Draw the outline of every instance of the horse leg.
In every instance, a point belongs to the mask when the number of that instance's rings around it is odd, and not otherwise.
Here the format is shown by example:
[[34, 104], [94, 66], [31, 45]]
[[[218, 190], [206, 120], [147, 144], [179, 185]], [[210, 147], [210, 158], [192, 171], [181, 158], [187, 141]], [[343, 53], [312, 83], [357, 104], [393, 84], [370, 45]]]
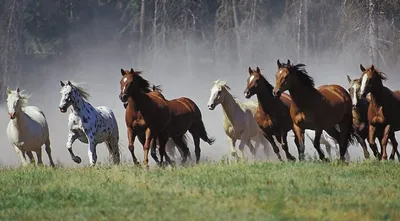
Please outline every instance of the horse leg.
[[[253, 161], [256, 157], [256, 148], [252, 145], [250, 137], [247, 142], [247, 146], [248, 146], [252, 154]], [[259, 142], [258, 145], [260, 144]]]
[[13, 145], [17, 154], [20, 158], [22, 165], [22, 166], [26, 167], [24, 166], [27, 166], [26, 158], [24, 153], [22, 153], [24, 152], [19, 149], [21, 148], [16, 147], [18, 146]]
[[365, 138], [361, 137], [357, 131], [355, 134], [355, 136], [358, 142], [361, 146], [362, 147], [365, 159], [368, 159], [370, 157], [370, 153], [368, 151], [367, 146], [365, 140]]
[[68, 140], [66, 145], [72, 159], [75, 163], [80, 164], [81, 162], [81, 158], [79, 156], [75, 156], [72, 150], [72, 145], [74, 142], [79, 136], [77, 133], [70, 131], [68, 135]]
[[316, 149], [319, 155], [320, 160], [324, 161], [328, 161], [328, 160], [325, 156], [323, 151], [322, 150], [320, 146], [320, 141], [322, 133], [322, 130], [320, 129], [316, 129], [315, 132], [315, 136], [313, 144], [315, 149]]
[[395, 137], [395, 133], [393, 132], [391, 132], [389, 136], [390, 141], [391, 139], [392, 147], [392, 151], [390, 156], [390, 160], [394, 160], [395, 158], [395, 153], [398, 152], [397, 147], [398, 147], [398, 143]]
[[167, 154], [165, 148], [167, 142], [169, 138], [165, 135], [163, 134], [158, 137], [159, 141], [159, 147], [161, 162], [162, 164], [164, 156], [166, 161], [169, 165], [174, 166], [174, 160], [173, 162]]
[[42, 157], [42, 151], [41, 146], [39, 149], [35, 151], [37, 159], [37, 165], [42, 165], [43, 164]]
[[231, 155], [237, 159], [238, 159], [238, 157], [237, 152], [235, 147], [236, 139], [230, 138], [232, 137], [227, 136], [228, 142], [230, 146], [231, 151]]
[[145, 134], [145, 144], [143, 146], [143, 150], [144, 156], [143, 163], [146, 168], [149, 168], [148, 161], [149, 161], [148, 156], [149, 151], [151, 143], [153, 147], [155, 144], [156, 146], [155, 142], [156, 142], [150, 129], [151, 128], [147, 128]]
[[[304, 135], [305, 131], [295, 124], [293, 126], [293, 130], [297, 139], [298, 147], [297, 145], [299, 157], [299, 161], [304, 161], [305, 157], [305, 144]], [[296, 143], [296, 138], [295, 141]]]
[[127, 129], [128, 141], [128, 148], [131, 154], [133, 161], [134, 164], [136, 165], [140, 164], [139, 163], [135, 155], [134, 150], [134, 143], [136, 135], [135, 135], [132, 127], [128, 127]]
[[369, 145], [373, 152], [375, 157], [380, 160], [381, 160], [381, 154], [379, 154], [375, 140], [376, 138], [376, 127], [370, 124], [369, 127], [368, 141]]
[[[172, 139], [177, 146], [181, 149], [182, 149], [184, 154], [183, 157], [182, 162], [180, 163], [185, 164], [186, 162], [188, 157], [189, 149], [185, 143], [184, 141], [183, 143], [183, 136], [185, 135], [180, 135], [182, 136], [173, 137]], [[173, 144], [172, 147], [173, 148], [174, 148]]]
[[168, 139], [167, 143], [166, 144], [166, 153], [173, 159], [175, 159], [176, 153], [176, 149], [175, 151], [176, 144], [171, 140], [173, 139]]
[[[95, 144], [93, 139], [91, 139], [90, 140], [88, 136], [89, 147], [88, 149], [89, 165], [90, 166], [95, 166], [95, 165], [97, 161], [96, 144]], [[93, 138], [93, 136], [91, 137]]]
[[290, 154], [288, 147], [287, 140], [287, 132], [282, 132], [279, 140], [283, 150], [285, 151], [286, 157], [289, 161], [294, 161], [292, 162], [296, 161], [296, 158]]
[[50, 166], [53, 167], [55, 166], [51, 153], [50, 140], [51, 139], [47, 139], [45, 143], [45, 149], [46, 153], [48, 156], [50, 162]]
[[240, 139], [239, 148], [241, 154], [240, 155], [240, 159], [243, 159], [241, 160], [245, 159], [244, 148], [246, 144], [247, 144], [249, 139], [248, 135], [244, 132], [244, 134], [243, 132]]
[[118, 141], [116, 141], [116, 139], [112, 137], [112, 138], [105, 142], [109, 151], [109, 155], [111, 156], [113, 164], [117, 165], [118, 164], [120, 163], [120, 153], [118, 145]]
[[264, 134], [265, 138], [269, 141], [272, 146], [275, 153], [280, 161], [283, 161], [281, 156], [279, 152], [279, 148], [276, 144], [274, 140], [272, 135], [268, 134]]
[[29, 157], [31, 165], [32, 164], [36, 163], [35, 162], [35, 160], [33, 156], [32, 151], [26, 151], [26, 155]]
[[381, 143], [381, 150], [382, 158], [383, 160], [387, 160], [387, 143], [391, 132], [391, 127], [390, 125], [386, 125]]

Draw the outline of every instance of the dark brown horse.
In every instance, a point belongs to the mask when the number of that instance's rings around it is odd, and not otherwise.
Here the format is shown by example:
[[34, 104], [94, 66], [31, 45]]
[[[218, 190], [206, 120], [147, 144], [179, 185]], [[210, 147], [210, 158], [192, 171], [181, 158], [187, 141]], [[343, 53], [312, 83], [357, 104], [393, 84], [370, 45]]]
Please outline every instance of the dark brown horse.
[[320, 147], [320, 139], [323, 129], [339, 142], [341, 160], [345, 160], [345, 155], [349, 142], [354, 142], [354, 133], [352, 125], [352, 104], [350, 95], [344, 88], [338, 85], [326, 85], [320, 86], [317, 90], [314, 86], [314, 80], [308, 74], [304, 68], [304, 64], [291, 65], [290, 60], [285, 64], [277, 60], [278, 70], [276, 74], [276, 86], [273, 92], [275, 97], [280, 97], [283, 92], [287, 90], [289, 91], [293, 101], [290, 107], [290, 113], [293, 123], [293, 130], [300, 144], [299, 149], [299, 159], [304, 161], [304, 153], [305, 149], [304, 142], [304, 133], [305, 129], [315, 130], [314, 146], [318, 153], [321, 160], [327, 160], [323, 152]]
[[[287, 159], [291, 161], [295, 161], [295, 157], [290, 154], [287, 143], [287, 134], [292, 128], [293, 124], [289, 113], [289, 109], [291, 102], [291, 96], [284, 94], [278, 99], [273, 97], [273, 87], [261, 73], [259, 66], [255, 71], [249, 67], [248, 71], [250, 75], [247, 80], [247, 85], [244, 94], [247, 99], [251, 98], [255, 94], [257, 95], [258, 103], [256, 118], [257, 123], [264, 133], [264, 135], [271, 144], [280, 161], [282, 159], [279, 152], [279, 149], [273, 138], [274, 135], [278, 141], [282, 146], [282, 148], [285, 152]], [[297, 137], [295, 141], [298, 145]]]
[[[127, 127], [128, 143], [128, 147], [132, 157], [134, 163], [139, 165], [139, 163], [134, 153], [134, 142], [137, 135], [139, 141], [143, 146], [145, 143], [145, 132], [148, 127], [140, 111], [136, 111], [135, 104], [132, 98], [128, 98], [128, 101], [124, 105], [126, 110], [125, 117], [125, 122]], [[154, 145], [154, 148], [151, 148], [151, 155], [154, 160], [159, 164], [158, 156], [157, 158], [156, 149]], [[160, 86], [153, 85], [152, 91], [158, 93], [158, 95], [164, 98], [161, 93], [162, 92]], [[183, 138], [183, 142], [187, 143], [187, 138], [185, 135]], [[147, 93], [151, 92], [149, 88], [143, 90]], [[171, 145], [165, 148], [176, 148], [170, 143]], [[181, 151], [179, 147], [177, 148]], [[183, 154], [182, 155], [183, 158]]]
[[140, 72], [128, 71], [121, 69], [122, 78], [120, 82], [121, 88], [120, 98], [122, 102], [126, 102], [130, 96], [135, 103], [137, 110], [140, 111], [148, 127], [146, 131], [146, 139], [144, 147], [144, 152], [145, 156], [144, 163], [148, 166], [148, 153], [150, 145], [154, 138], [158, 138], [161, 161], [162, 163], [164, 155], [169, 164], [173, 163], [165, 151], [165, 145], [170, 136], [177, 146], [181, 148], [184, 153], [183, 164], [189, 155], [189, 151], [187, 147], [182, 141], [187, 130], [192, 134], [195, 146], [196, 161], [198, 164], [200, 157], [200, 139], [202, 139], [211, 145], [215, 139], [209, 138], [204, 126], [201, 113], [197, 105], [191, 100], [184, 97], [172, 100], [167, 100], [162, 96], [158, 95], [159, 92], [153, 92], [145, 93], [146, 89], [150, 88], [149, 82], [140, 76]]
[[387, 79], [384, 73], [378, 70], [372, 65], [365, 69], [360, 63], [360, 68], [362, 72], [360, 79], [361, 83], [360, 94], [364, 98], [369, 92], [371, 95], [371, 99], [368, 110], [369, 132], [368, 141], [371, 149], [377, 149], [375, 139], [378, 131], [383, 131], [383, 136], [381, 140], [381, 158], [387, 161], [387, 154], [386, 147], [389, 138], [391, 140], [393, 148], [390, 157], [391, 160], [395, 160], [394, 159], [398, 144], [395, 137], [395, 132], [400, 130], [400, 118], [398, 115], [400, 112], [400, 91], [392, 91], [383, 85], [382, 81]]

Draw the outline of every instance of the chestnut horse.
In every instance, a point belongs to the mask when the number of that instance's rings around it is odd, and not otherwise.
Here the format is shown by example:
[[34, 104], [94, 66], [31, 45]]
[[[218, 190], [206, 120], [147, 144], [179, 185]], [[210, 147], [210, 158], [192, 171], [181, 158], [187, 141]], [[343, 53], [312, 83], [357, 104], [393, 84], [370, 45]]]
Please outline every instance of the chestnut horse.
[[[274, 98], [272, 93], [273, 91], [273, 87], [261, 73], [259, 66], [255, 71], [249, 67], [248, 72], [249, 72], [249, 76], [247, 80], [247, 85], [244, 94], [247, 99], [251, 98], [255, 94], [257, 95], [258, 105], [256, 117], [256, 121], [258, 125], [264, 133], [265, 138], [270, 142], [279, 160], [283, 161], [279, 153], [279, 149], [273, 138], [274, 135], [278, 141], [282, 146], [282, 148], [285, 152], [286, 156], [289, 161], [296, 161], [295, 157], [290, 154], [287, 143], [287, 134], [292, 128], [293, 124], [289, 112], [289, 108], [292, 101], [290, 95], [284, 94], [278, 99]], [[298, 145], [297, 138], [295, 138], [296, 145]]]
[[352, 104], [350, 95], [344, 88], [338, 85], [322, 85], [318, 89], [314, 87], [314, 81], [304, 68], [304, 64], [291, 65], [290, 60], [285, 64], [277, 60], [278, 71], [276, 73], [276, 86], [273, 91], [275, 97], [280, 97], [284, 91], [288, 90], [293, 100], [290, 107], [290, 114], [293, 121], [293, 129], [296, 136], [299, 141], [299, 159], [304, 161], [304, 135], [305, 129], [315, 130], [315, 138], [313, 144], [318, 153], [321, 160], [328, 160], [324, 154], [320, 147], [320, 139], [323, 129], [339, 142], [340, 155], [340, 159], [344, 161], [349, 142], [354, 143], [354, 133], [352, 125]]
[[398, 144], [395, 137], [395, 132], [400, 130], [400, 117], [397, 116], [400, 111], [400, 91], [392, 91], [383, 85], [382, 81], [387, 79], [384, 73], [378, 70], [372, 65], [365, 69], [360, 63], [360, 68], [362, 72], [360, 79], [361, 80], [360, 95], [365, 98], [369, 92], [371, 95], [371, 99], [368, 110], [369, 132], [368, 140], [369, 144], [372, 149], [377, 149], [375, 139], [377, 135], [377, 131], [383, 130], [383, 136], [381, 141], [381, 154], [380, 158], [387, 160], [387, 154], [386, 147], [389, 138], [391, 140], [393, 148], [390, 157], [391, 160], [395, 160], [394, 159]]
[[120, 83], [121, 88], [120, 97], [121, 101], [126, 102], [130, 97], [135, 102], [137, 110], [141, 112], [142, 116], [148, 127], [146, 131], [146, 136], [144, 148], [144, 164], [148, 167], [148, 154], [151, 142], [156, 138], [158, 138], [161, 162], [163, 162], [164, 155], [168, 164], [173, 164], [173, 162], [166, 153], [165, 148], [167, 140], [171, 137], [177, 146], [181, 148], [184, 153], [182, 163], [186, 162], [189, 152], [188, 148], [182, 141], [187, 130], [192, 134], [195, 146], [196, 161], [198, 164], [200, 157], [200, 138], [211, 145], [214, 141], [214, 138], [209, 138], [204, 126], [201, 113], [197, 105], [191, 100], [184, 97], [171, 100], [167, 100], [156, 91], [145, 93], [150, 86], [149, 82], [142, 77], [140, 72], [136, 72], [132, 69], [129, 71], [121, 70], [122, 77]]
[[[134, 153], [134, 143], [136, 136], [142, 145], [146, 144], [145, 143], [145, 132], [147, 128], [147, 124], [143, 118], [141, 112], [136, 110], [134, 102], [132, 98], [128, 98], [128, 101], [124, 105], [126, 110], [125, 117], [125, 121], [127, 129], [128, 141], [128, 147], [132, 157], [134, 164], [139, 164], [139, 163]], [[158, 158], [156, 154], [156, 149], [154, 145], [151, 149], [151, 156], [158, 164], [159, 162]], [[161, 93], [162, 92], [160, 86], [153, 85], [152, 92], [158, 92], [159, 97], [160, 96], [164, 98]], [[169, 140], [166, 145], [166, 151], [171, 150], [176, 147], [173, 142]], [[151, 92], [149, 88], [143, 89], [147, 93]], [[187, 138], [185, 135], [182, 140], [186, 143]], [[181, 151], [180, 147], [178, 151]], [[189, 155], [190, 158], [190, 152]], [[183, 154], [182, 155], [183, 158]]]

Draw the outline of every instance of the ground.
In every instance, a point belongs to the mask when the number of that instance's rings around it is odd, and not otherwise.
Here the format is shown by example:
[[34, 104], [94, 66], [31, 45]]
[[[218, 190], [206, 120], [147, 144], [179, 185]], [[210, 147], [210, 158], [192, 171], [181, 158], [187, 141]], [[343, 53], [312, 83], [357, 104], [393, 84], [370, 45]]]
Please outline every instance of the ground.
[[0, 220], [49, 220], [53, 221], [60, 220], [186, 220], [320, 220], [400, 220], [400, 164], [396, 162], [379, 162], [371, 160], [344, 165], [337, 162], [325, 163], [314, 162], [296, 163], [206, 163], [193, 167], [170, 169], [153, 169], [149, 171], [129, 165], [115, 166], [99, 166], [95, 168], [41, 168], [33, 167], [13, 169], [9, 168], [0, 169]]

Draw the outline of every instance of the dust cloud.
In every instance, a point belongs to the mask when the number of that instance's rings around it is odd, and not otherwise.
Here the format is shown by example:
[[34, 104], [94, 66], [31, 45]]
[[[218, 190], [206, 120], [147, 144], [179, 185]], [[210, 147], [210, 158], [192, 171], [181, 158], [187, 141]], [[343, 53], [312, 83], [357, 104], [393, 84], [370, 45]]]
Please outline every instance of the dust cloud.
[[[71, 166], [77, 166], [70, 158], [66, 145], [68, 131], [67, 126], [69, 112], [61, 113], [58, 109], [60, 98], [60, 80], [72, 80], [76, 82], [85, 82], [88, 90], [91, 95], [89, 102], [95, 106], [108, 106], [114, 111], [119, 127], [122, 159], [127, 162], [132, 161], [127, 145], [127, 141], [125, 121], [125, 110], [118, 97], [119, 92], [120, 70], [132, 68], [143, 71], [143, 76], [153, 84], [161, 84], [164, 96], [169, 99], [185, 96], [194, 100], [202, 111], [204, 123], [209, 134], [216, 138], [216, 142], [211, 146], [201, 141], [202, 160], [219, 160], [225, 156], [230, 156], [230, 150], [222, 124], [222, 107], [218, 106], [214, 111], [208, 110], [207, 105], [213, 81], [219, 79], [227, 81], [232, 90], [230, 92], [242, 101], [247, 101], [243, 96], [246, 80], [248, 75], [247, 68], [259, 66], [272, 85], [275, 85], [276, 59], [286, 62], [286, 59], [291, 59], [292, 63], [297, 63], [294, 52], [286, 54], [278, 50], [279, 46], [271, 46], [273, 51], [268, 51], [264, 57], [258, 57], [254, 63], [245, 64], [234, 68], [228, 64], [220, 64], [214, 65], [210, 62], [193, 59], [193, 67], [190, 71], [182, 62], [184, 55], [180, 54], [173, 58], [161, 58], [155, 63], [146, 67], [134, 66], [129, 57], [120, 56], [118, 43], [113, 40], [109, 44], [95, 45], [88, 44], [88, 48], [83, 48], [81, 54], [67, 65], [62, 61], [56, 61], [48, 66], [44, 72], [23, 73], [19, 85], [23, 89], [32, 95], [29, 101], [29, 105], [39, 106], [45, 114], [49, 123], [53, 159], [56, 163]], [[347, 89], [346, 73], [353, 78], [360, 77], [359, 64], [368, 65], [367, 59], [353, 60], [352, 54], [333, 60], [334, 54], [326, 52], [310, 58], [307, 62], [300, 60], [301, 63], [306, 63], [306, 68], [310, 75], [314, 77], [316, 86], [327, 84], [339, 84]], [[0, 165], [7, 166], [14, 166], [19, 164], [19, 159], [14, 149], [7, 140], [6, 129], [9, 119], [5, 105], [1, 104], [0, 125], [4, 130], [0, 134], [2, 149], [0, 157]], [[73, 145], [74, 153], [82, 158], [82, 162], [79, 166], [88, 165], [87, 146], [78, 140]], [[97, 146], [98, 162], [105, 162], [108, 156], [108, 152], [104, 143]], [[358, 144], [348, 148], [352, 159], [362, 158], [361, 148]], [[288, 137], [290, 151], [297, 159], [298, 153], [293, 141], [293, 134], [291, 131]], [[137, 158], [142, 161], [143, 153], [141, 144], [136, 140], [135, 145]], [[309, 139], [306, 139], [306, 151], [308, 155], [315, 156], [315, 151]], [[389, 81], [387, 86], [394, 88], [399, 87], [393, 81]], [[49, 164], [47, 156], [43, 150], [42, 156], [45, 164]], [[270, 150], [270, 159], [276, 160], [275, 154]], [[189, 146], [193, 156], [193, 143], [190, 139]], [[392, 79], [393, 74], [387, 69], [387, 75]], [[263, 152], [260, 148], [259, 153], [262, 159]], [[282, 148], [279, 152], [284, 156]], [[14, 89], [17, 85], [10, 85]], [[256, 100], [255, 96], [250, 100]]]

